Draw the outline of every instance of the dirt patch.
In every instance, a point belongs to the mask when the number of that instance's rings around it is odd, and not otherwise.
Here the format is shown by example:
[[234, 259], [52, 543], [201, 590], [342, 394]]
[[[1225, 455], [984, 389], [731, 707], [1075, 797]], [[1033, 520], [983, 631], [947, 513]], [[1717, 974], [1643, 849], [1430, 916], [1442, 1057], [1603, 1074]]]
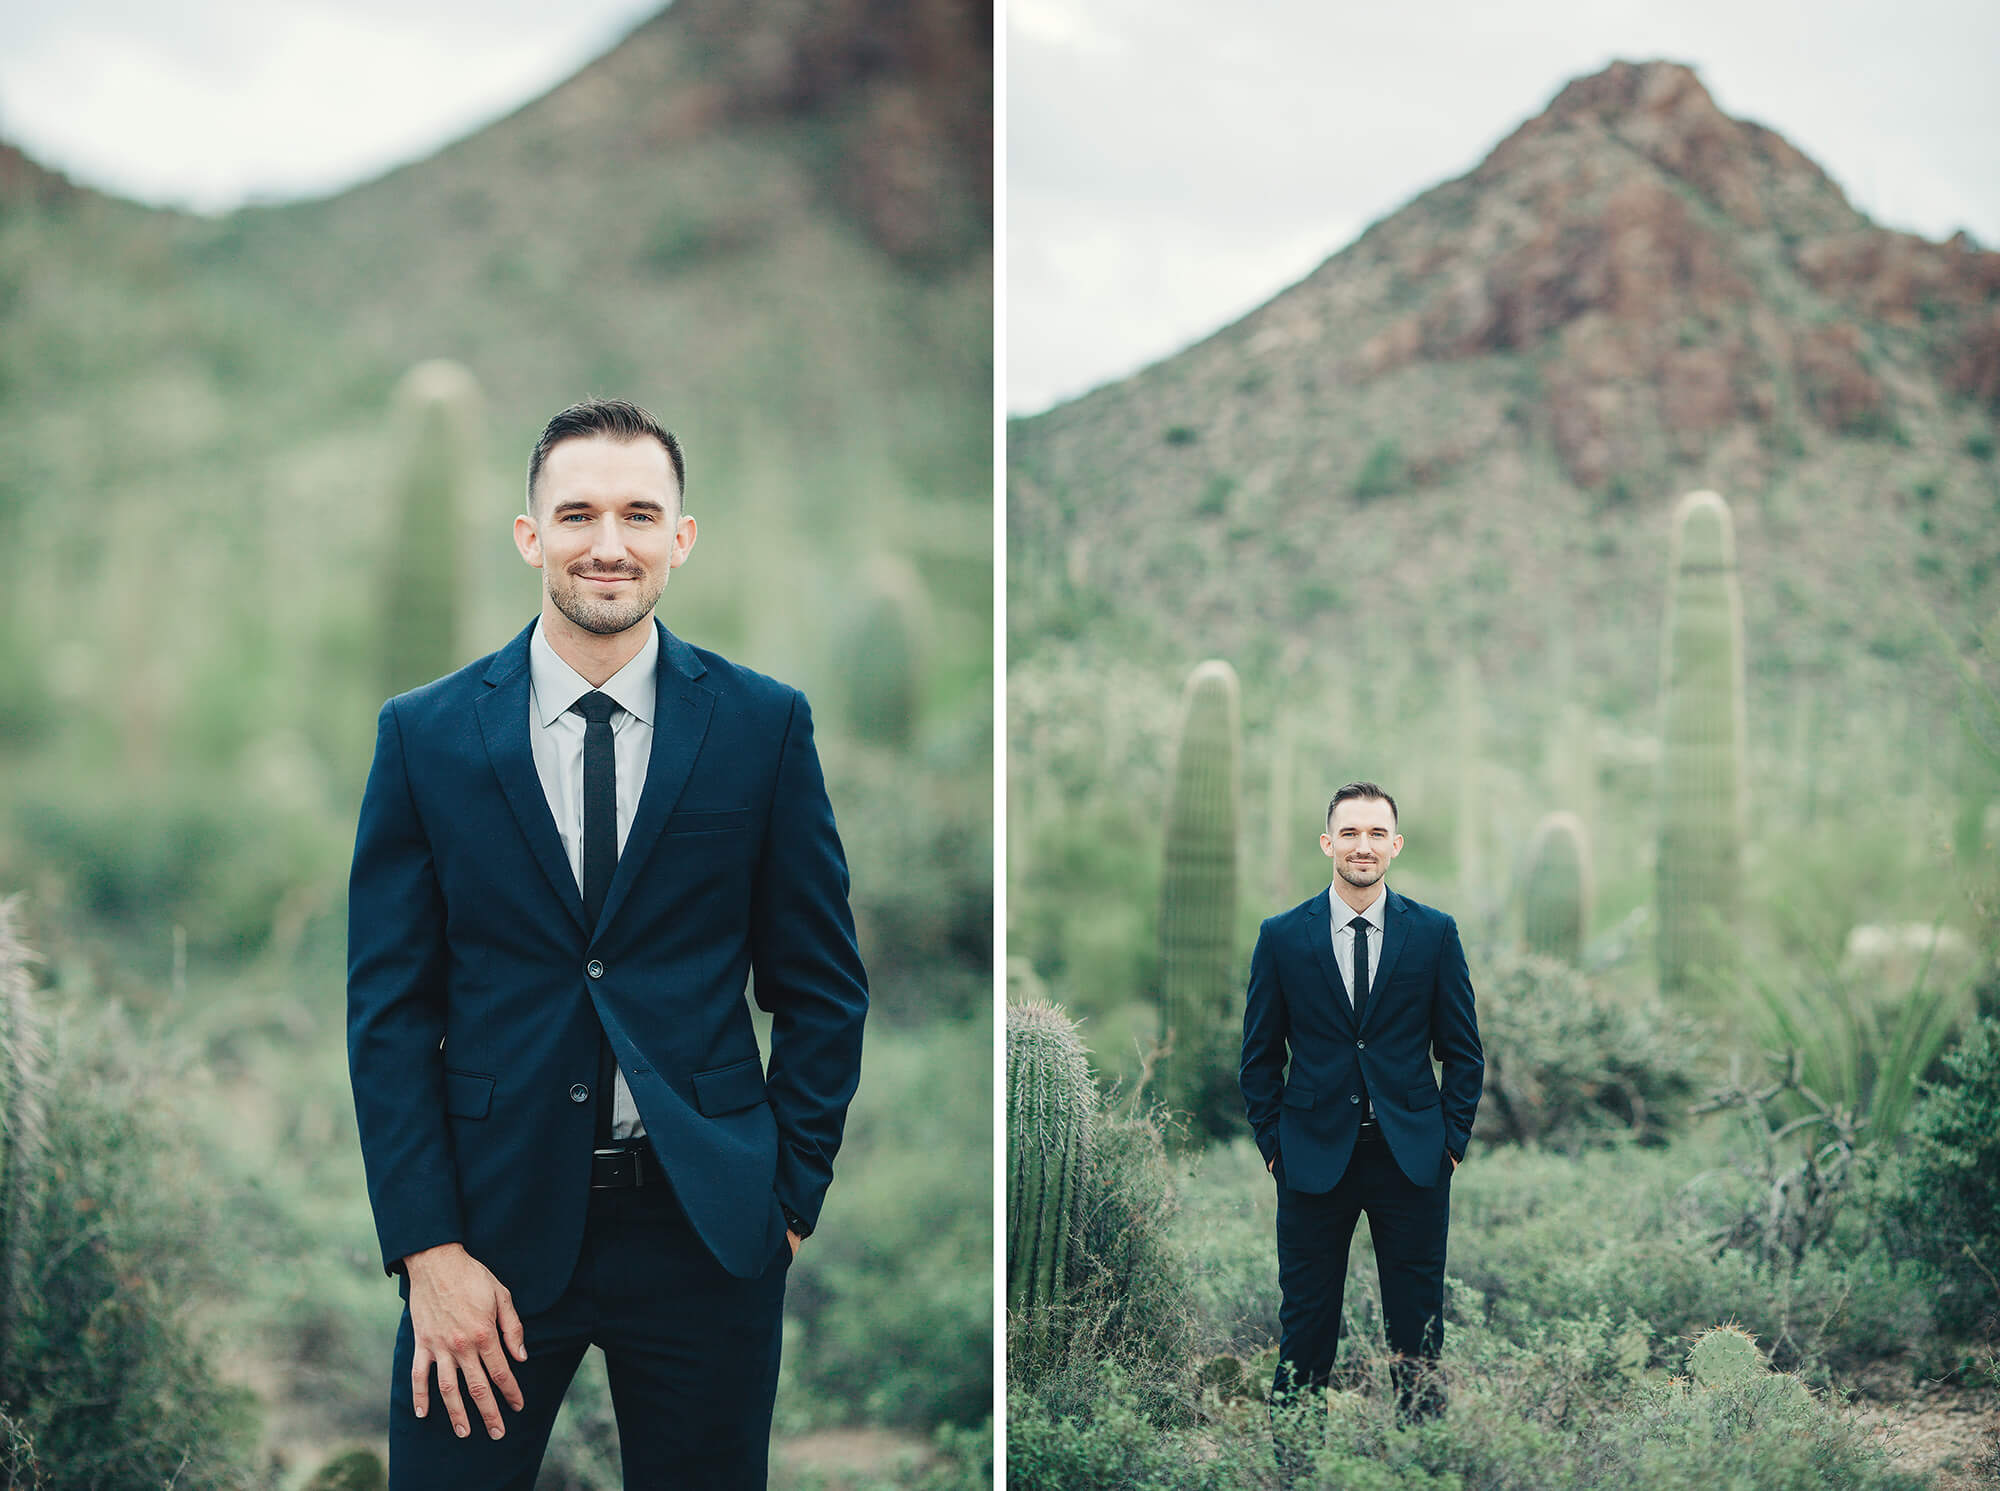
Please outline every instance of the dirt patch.
[[775, 1457], [792, 1468], [816, 1472], [837, 1487], [843, 1480], [878, 1476], [901, 1467], [919, 1468], [929, 1459], [930, 1451], [926, 1441], [880, 1428], [829, 1429], [776, 1443], [773, 1447]]
[[2000, 1482], [2000, 1393], [1960, 1389], [1927, 1382], [1910, 1389], [1900, 1370], [1866, 1376], [1852, 1385], [1856, 1394], [1848, 1410], [1906, 1470], [1936, 1475], [1936, 1491], [1989, 1491]]

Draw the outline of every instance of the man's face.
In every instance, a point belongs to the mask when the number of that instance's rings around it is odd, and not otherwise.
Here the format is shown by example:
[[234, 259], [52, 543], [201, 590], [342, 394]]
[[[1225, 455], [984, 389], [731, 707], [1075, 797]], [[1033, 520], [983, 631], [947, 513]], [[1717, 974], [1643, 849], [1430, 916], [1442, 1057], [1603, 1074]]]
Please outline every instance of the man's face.
[[545, 593], [558, 612], [580, 630], [604, 636], [625, 631], [650, 617], [671, 572], [685, 560], [695, 540], [695, 520], [679, 512], [679, 494], [668, 452], [650, 437], [619, 441], [601, 435], [564, 440], [547, 453], [528, 514], [515, 520], [515, 540], [525, 562], [542, 571]]
[[1379, 881], [1403, 846], [1390, 805], [1382, 799], [1349, 799], [1342, 801], [1333, 812], [1328, 829], [1320, 838], [1323, 853], [1333, 859], [1337, 874], [1349, 884], [1362, 889]]

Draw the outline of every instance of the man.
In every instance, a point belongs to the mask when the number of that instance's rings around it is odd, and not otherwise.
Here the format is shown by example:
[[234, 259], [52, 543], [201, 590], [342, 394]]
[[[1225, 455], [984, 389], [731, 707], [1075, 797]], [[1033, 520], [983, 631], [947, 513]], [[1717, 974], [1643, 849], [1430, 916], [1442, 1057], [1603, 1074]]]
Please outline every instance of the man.
[[[407, 1298], [391, 1385], [391, 1484], [400, 1491], [531, 1487], [564, 1391], [589, 1343], [604, 1348], [628, 1487], [763, 1487], [786, 1267], [817, 1219], [858, 1073], [866, 988], [847, 900], [847, 874], [801, 694], [678, 639], [652, 618], [664, 585], [695, 544], [679, 443], [636, 405], [591, 400], [551, 419], [529, 459], [527, 512], [513, 524], [520, 555], [543, 575], [541, 614], [500, 652], [385, 704], [357, 833], [350, 897], [349, 1052], [359, 1131], [382, 1253]], [[767, 1072], [743, 995], [752, 974], [756, 1001], [773, 1016]]]
[[[1441, 1413], [1444, 1400], [1431, 1367], [1441, 1353], [1449, 1180], [1465, 1152], [1482, 1088], [1483, 1058], [1468, 970], [1453, 918], [1390, 891], [1384, 877], [1402, 845], [1394, 799], [1372, 782], [1344, 785], [1331, 800], [1320, 844], [1336, 870], [1329, 890], [1263, 923], [1251, 963], [1239, 1081], [1257, 1144], [1276, 1180], [1282, 1331], [1272, 1397], [1328, 1385], [1336, 1357], [1350, 1241], [1361, 1212], [1369, 1215], [1401, 1418]], [[1430, 1065], [1432, 1053], [1442, 1062], [1442, 1099]]]

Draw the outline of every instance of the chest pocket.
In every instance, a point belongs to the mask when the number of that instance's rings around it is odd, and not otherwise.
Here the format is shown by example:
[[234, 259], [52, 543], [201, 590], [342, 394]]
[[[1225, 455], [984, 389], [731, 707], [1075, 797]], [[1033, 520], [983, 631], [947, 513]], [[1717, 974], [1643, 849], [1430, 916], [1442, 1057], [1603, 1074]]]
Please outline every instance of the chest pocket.
[[742, 831], [752, 827], [753, 815], [749, 808], [718, 811], [699, 811], [675, 813], [669, 817], [664, 832], [671, 836], [715, 835]]

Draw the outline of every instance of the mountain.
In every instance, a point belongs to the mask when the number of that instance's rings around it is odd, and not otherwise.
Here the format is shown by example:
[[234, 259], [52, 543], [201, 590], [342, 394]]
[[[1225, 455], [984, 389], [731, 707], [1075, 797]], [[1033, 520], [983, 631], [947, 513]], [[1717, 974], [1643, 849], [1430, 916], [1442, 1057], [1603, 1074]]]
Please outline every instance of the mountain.
[[1668, 513], [1687, 489], [1715, 488], [1736, 511], [1756, 732], [1775, 737], [1801, 688], [1833, 717], [1885, 706], [1947, 752], [1954, 734], [1932, 728], [1955, 700], [1955, 677], [1924, 613], [1935, 613], [1961, 649], [1992, 611], [2000, 532], [1993, 451], [2000, 406], [2000, 257], [1960, 235], [1943, 244], [1873, 226], [1821, 168], [1769, 129], [1725, 115], [1686, 65], [1618, 62], [1569, 85], [1466, 175], [1427, 190], [1262, 307], [1174, 357], [1009, 429], [1010, 675], [1121, 654], [1170, 673], [1204, 656], [1230, 657], [1273, 690], [1285, 676], [1335, 684], [1352, 670], [1392, 671], [1437, 703], [1455, 658], [1471, 658], [1523, 751], [1563, 700], [1648, 731], [1657, 678]]

